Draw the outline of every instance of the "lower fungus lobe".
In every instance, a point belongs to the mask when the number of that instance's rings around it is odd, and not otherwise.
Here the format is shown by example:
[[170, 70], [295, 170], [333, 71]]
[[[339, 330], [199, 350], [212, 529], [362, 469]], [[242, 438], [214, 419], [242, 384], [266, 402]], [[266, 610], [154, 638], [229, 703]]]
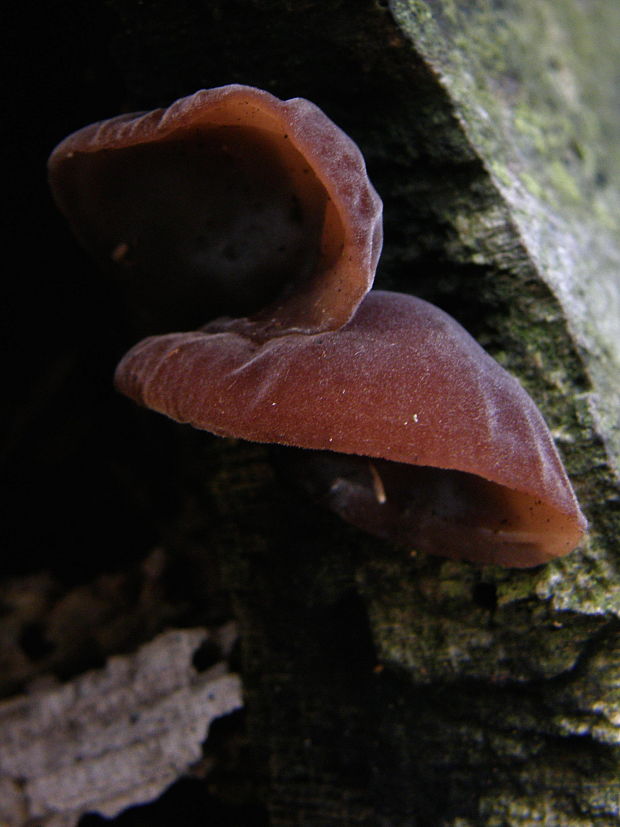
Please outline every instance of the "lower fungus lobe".
[[466, 472], [413, 465], [372, 458], [326, 452], [301, 452], [297, 468], [302, 468], [306, 488], [345, 520], [370, 533], [413, 550], [481, 563], [518, 567], [537, 565], [566, 550], [565, 534], [569, 520], [562, 513], [533, 497]]

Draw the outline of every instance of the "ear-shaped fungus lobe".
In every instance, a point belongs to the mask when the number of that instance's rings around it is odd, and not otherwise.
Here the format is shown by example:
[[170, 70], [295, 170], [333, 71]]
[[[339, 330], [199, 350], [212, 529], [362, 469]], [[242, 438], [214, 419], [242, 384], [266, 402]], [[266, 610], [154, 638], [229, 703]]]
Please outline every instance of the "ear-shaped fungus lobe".
[[202, 91], [174, 103], [169, 109], [122, 116], [86, 127], [65, 139], [52, 153], [49, 163], [50, 182], [56, 201], [85, 247], [106, 267], [121, 275], [139, 296], [168, 307], [185, 303], [204, 317], [257, 315], [257, 320], [247, 327], [264, 337], [267, 330], [297, 329], [303, 331], [333, 329], [347, 322], [372, 283], [382, 241], [381, 202], [367, 178], [364, 161], [356, 145], [313, 104], [301, 98], [283, 101], [252, 87], [233, 85]]
[[259, 345], [229, 325], [223, 333], [215, 322], [200, 331], [148, 338], [127, 353], [116, 371], [117, 387], [137, 402], [174, 418], [220, 435], [338, 453], [310, 456], [314, 464], [320, 459], [327, 503], [347, 520], [375, 534], [439, 555], [516, 567], [536, 565], [575, 548], [585, 530], [585, 523], [544, 421], [528, 394], [450, 317], [432, 305], [411, 296], [375, 291], [366, 297], [352, 321], [338, 331], [307, 335], [289, 334]]

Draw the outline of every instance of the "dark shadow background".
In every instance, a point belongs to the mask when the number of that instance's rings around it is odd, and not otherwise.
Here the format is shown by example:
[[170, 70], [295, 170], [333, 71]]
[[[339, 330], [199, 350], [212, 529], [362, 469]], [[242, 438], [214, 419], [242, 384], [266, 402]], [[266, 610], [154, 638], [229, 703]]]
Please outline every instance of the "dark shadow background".
[[[135, 331], [135, 308], [127, 307], [121, 291], [102, 277], [74, 241], [47, 191], [45, 161], [53, 146], [68, 133], [88, 123], [125, 111], [163, 105], [200, 87], [239, 81], [260, 85], [282, 95], [317, 93], [312, 72], [290, 66], [307, 60], [309, 42], [317, 33], [308, 27], [316, 3], [144, 3], [118, 0], [86, 3], [64, 0], [38, 7], [35, 15], [23, 14], [8, 31], [8, 74], [15, 82], [5, 130], [9, 218], [6, 246], [4, 324], [8, 344], [3, 357], [2, 464], [6, 483], [4, 529], [3, 573], [17, 574], [49, 567], [66, 583], [85, 581], [103, 568], [112, 570], [142, 556], [163, 533], [166, 522], [179, 506], [179, 483], [172, 428], [156, 417], [145, 417], [112, 391], [111, 380], [116, 361], [143, 331]], [[330, 97], [338, 100], [357, 67], [338, 67], [332, 78]], [[329, 37], [336, 44], [340, 35], [335, 29]], [[316, 53], [318, 64], [330, 58]], [[310, 82], [297, 83], [300, 73]], [[307, 14], [306, 26], [296, 25]]]
[[112, 568], [138, 543], [143, 549], [153, 540], [152, 505], [137, 500], [121, 457], [129, 443], [140, 449], [123, 414], [121, 401], [111, 392], [110, 379], [115, 359], [122, 347], [123, 314], [119, 300], [72, 239], [51, 200], [46, 181], [46, 158], [57, 141], [81, 124], [115, 112], [124, 100], [124, 83], [109, 46], [120, 24], [115, 14], [101, 3], [64, 2], [39, 6], [34, 14], [13, 21], [10, 76], [14, 79], [6, 138], [7, 174], [12, 184], [10, 226], [6, 244], [16, 255], [5, 270], [4, 330], [8, 332], [8, 348], [3, 357], [2, 460], [5, 485], [4, 549], [2, 565], [5, 574], [16, 574], [49, 567], [69, 582], [81, 581], [99, 569], [104, 556]]

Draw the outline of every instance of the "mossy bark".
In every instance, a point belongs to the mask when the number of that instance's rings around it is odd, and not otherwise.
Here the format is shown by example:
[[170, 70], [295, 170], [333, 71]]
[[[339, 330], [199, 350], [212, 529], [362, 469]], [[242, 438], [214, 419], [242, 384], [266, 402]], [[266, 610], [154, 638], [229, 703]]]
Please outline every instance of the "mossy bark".
[[[113, 421], [86, 408], [98, 439], [113, 431], [102, 457], [142, 511], [148, 545], [156, 542], [181, 561], [201, 543], [205, 559], [219, 559], [242, 631], [242, 670], [255, 785], [274, 825], [406, 825], [458, 827], [615, 824], [620, 814], [620, 577], [619, 568], [620, 348], [619, 215], [620, 171], [618, 86], [620, 8], [610, 2], [499, 0], [327, 0], [217, 0], [213, 2], [108, 0], [100, 6], [118, 75], [97, 112], [93, 99], [80, 103], [109, 66], [81, 51], [56, 137], [98, 117], [161, 105], [203, 86], [243, 81], [282, 96], [308, 96], [359, 142], [385, 206], [386, 243], [376, 285], [420, 295], [449, 311], [528, 388], [548, 420], [592, 525], [587, 546], [557, 563], [526, 572], [476, 568], [395, 549], [361, 534], [298, 495], [276, 470], [283, 460], [264, 447], [235, 444], [161, 423], [149, 429], [149, 415], [115, 407]], [[109, 306], [91, 302], [88, 335], [100, 344], [114, 330], [110, 361], [134, 342], [136, 308], [125, 309], [110, 323]], [[182, 607], [188, 595], [204, 593], [179, 565], [188, 582], [175, 581], [170, 592]], [[48, 486], [50, 532], [67, 489]], [[96, 466], [71, 495], [100, 486]], [[99, 550], [95, 531], [92, 544], [106, 570], [109, 532]], [[21, 450], [20, 467], [40, 461]], [[121, 559], [129, 541], [118, 539], [115, 559]], [[33, 529], [25, 521], [19, 539], [25, 544]], [[175, 471], [161, 477], [152, 493], [158, 466]], [[105, 511], [106, 527], [123, 516]], [[73, 390], [64, 405], [75, 417]], [[81, 258], [75, 266], [81, 280], [87, 266]], [[54, 25], [72, 26], [70, 14]], [[67, 562], [78, 556], [67, 544]]]
[[[613, 61], [620, 56], [612, 39], [597, 40], [607, 62], [595, 55], [598, 27], [618, 30], [620, 14], [600, 5], [598, 19], [574, 4], [396, 2], [390, 5], [395, 25], [386, 42], [385, 77], [367, 83], [385, 84], [382, 99], [370, 94], [362, 121], [341, 99], [332, 110], [359, 138], [386, 204], [386, 250], [379, 283], [424, 295], [451, 309], [530, 390], [546, 414], [593, 525], [588, 547], [557, 563], [523, 574], [408, 556], [354, 534], [317, 514], [297, 513], [287, 496], [264, 510], [275, 490], [266, 465], [257, 477], [242, 523], [252, 535], [259, 525], [260, 547], [239, 537], [227, 567], [246, 630], [248, 704], [265, 757], [265, 782], [274, 824], [501, 825], [615, 823], [620, 813], [618, 578], [618, 394], [620, 390], [620, 291], [616, 209], [620, 168], [614, 138], [620, 126], [612, 117]], [[226, 471], [219, 491], [231, 485]]]

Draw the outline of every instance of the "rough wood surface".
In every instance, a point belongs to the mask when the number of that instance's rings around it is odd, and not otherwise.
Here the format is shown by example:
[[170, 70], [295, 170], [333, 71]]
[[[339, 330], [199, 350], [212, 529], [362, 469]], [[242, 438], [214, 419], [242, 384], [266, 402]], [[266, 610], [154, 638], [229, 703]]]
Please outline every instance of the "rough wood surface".
[[211, 634], [202, 629], [167, 631], [132, 655], [112, 657], [103, 670], [89, 672], [59, 687], [40, 689], [0, 703], [0, 823], [5, 827], [20, 827], [34, 821], [53, 827], [72, 827], [85, 812], [96, 812], [111, 818], [127, 807], [154, 799], [201, 757], [201, 747], [213, 720], [241, 708], [240, 678], [230, 673], [224, 660], [201, 673], [192, 666], [192, 657], [210, 637], [229, 652], [236, 633], [230, 626]]

